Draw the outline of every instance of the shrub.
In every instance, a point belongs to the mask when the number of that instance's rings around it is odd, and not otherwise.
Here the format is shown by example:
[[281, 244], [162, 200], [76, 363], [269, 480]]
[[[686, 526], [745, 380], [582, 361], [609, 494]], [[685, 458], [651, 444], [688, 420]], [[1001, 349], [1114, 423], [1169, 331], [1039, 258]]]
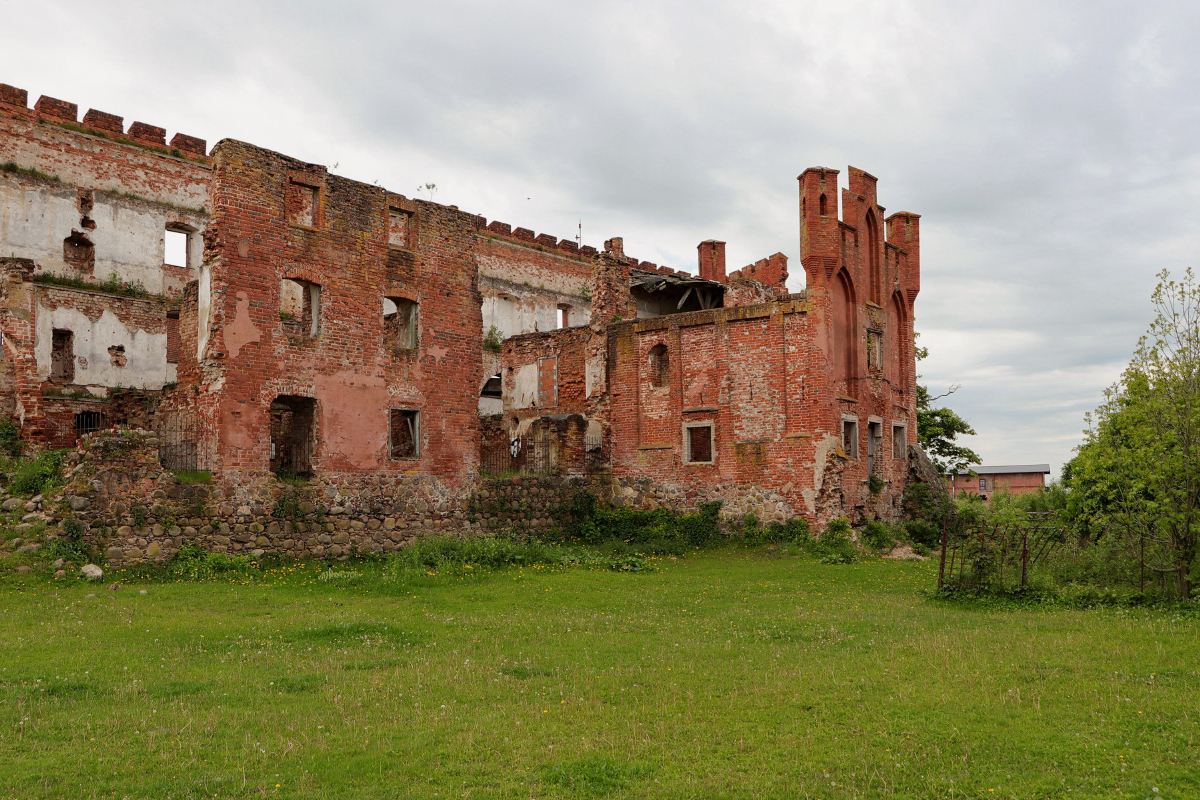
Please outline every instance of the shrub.
[[633, 509], [597, 504], [590, 492], [579, 491], [558, 511], [566, 521], [562, 535], [568, 540], [593, 545], [609, 542], [621, 542], [637, 546], [645, 552], [664, 553], [678, 553], [689, 547], [700, 548], [711, 544], [721, 535], [718, 521], [721, 505], [720, 501], [701, 504], [694, 513], [681, 514], [665, 509]]
[[857, 554], [854, 544], [850, 538], [851, 528], [846, 518], [834, 518], [829, 523], [816, 540], [809, 539], [808, 548], [822, 563], [833, 564], [844, 564], [853, 562]]
[[863, 542], [869, 547], [877, 552], [889, 551], [895, 545], [897, 537], [891, 526], [884, 522], [877, 520], [870, 520], [863, 528], [860, 535]]
[[32, 496], [42, 493], [60, 479], [60, 467], [66, 451], [58, 450], [48, 450], [20, 463], [10, 481], [10, 490], [14, 495]]
[[19, 456], [21, 451], [20, 429], [11, 418], [2, 418], [0, 421], [0, 454], [15, 457]]

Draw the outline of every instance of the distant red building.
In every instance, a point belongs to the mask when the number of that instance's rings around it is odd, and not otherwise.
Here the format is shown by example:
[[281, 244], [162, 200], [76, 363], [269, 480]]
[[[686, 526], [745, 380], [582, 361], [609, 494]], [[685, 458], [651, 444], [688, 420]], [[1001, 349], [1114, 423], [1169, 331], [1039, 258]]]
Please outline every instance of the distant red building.
[[973, 465], [951, 477], [951, 487], [954, 494], [973, 493], [981, 495], [986, 501], [995, 491], [1006, 491], [1011, 494], [1025, 494], [1034, 492], [1045, 487], [1045, 476], [1050, 473], [1050, 464], [1034, 464], [1030, 465], [1005, 465], [993, 466]]

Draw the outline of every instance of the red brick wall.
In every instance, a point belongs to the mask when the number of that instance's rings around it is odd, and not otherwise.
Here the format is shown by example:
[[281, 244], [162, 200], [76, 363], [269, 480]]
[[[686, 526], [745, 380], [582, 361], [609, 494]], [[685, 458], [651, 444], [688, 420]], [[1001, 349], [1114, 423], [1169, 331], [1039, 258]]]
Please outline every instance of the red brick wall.
[[[213, 215], [209, 243], [213, 285], [213, 330], [205, 357], [218, 361], [224, 382], [219, 395], [220, 469], [251, 472], [266, 471], [269, 458], [268, 410], [274, 397], [293, 394], [317, 401], [315, 470], [331, 474], [378, 473], [433, 475], [457, 486], [471, 477], [478, 459], [478, 378], [482, 369], [480, 298], [473, 255], [474, 217], [448, 207], [386, 195], [383, 189], [328, 175], [324, 169], [240, 142], [224, 141], [214, 149]], [[318, 337], [290, 333], [280, 318], [280, 280], [293, 278], [321, 285]], [[396, 350], [384, 344], [383, 297], [399, 297], [419, 302], [419, 344], [415, 350]], [[421, 411], [421, 456], [416, 459], [391, 459], [388, 450], [388, 408], [415, 408]], [[286, 188], [293, 179], [318, 188], [318, 206], [313, 227], [289, 226], [285, 212]], [[397, 204], [413, 214], [410, 250], [388, 247], [389, 208]]]

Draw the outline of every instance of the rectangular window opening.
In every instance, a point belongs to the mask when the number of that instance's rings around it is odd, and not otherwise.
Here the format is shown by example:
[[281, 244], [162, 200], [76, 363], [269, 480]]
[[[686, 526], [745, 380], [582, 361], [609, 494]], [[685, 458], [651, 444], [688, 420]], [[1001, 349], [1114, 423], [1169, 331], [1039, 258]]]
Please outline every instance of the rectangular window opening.
[[416, 349], [418, 342], [419, 302], [400, 297], [384, 297], [383, 302], [384, 336], [386, 345], [397, 349], [408, 350]]
[[397, 208], [390, 208], [389, 213], [389, 228], [388, 243], [392, 246], [407, 248], [411, 247], [412, 214]]
[[391, 457], [396, 459], [409, 458], [417, 458], [420, 454], [420, 414], [419, 410], [399, 409], [389, 409], [389, 445]]
[[714, 445], [713, 440], [715, 427], [711, 424], [701, 424], [699, 425], [690, 425], [685, 428], [686, 433], [685, 442], [685, 462], [690, 463], [713, 463]]
[[103, 429], [104, 425], [104, 418], [102, 413], [97, 411], [83, 411], [75, 414], [74, 423], [74, 429], [77, 436], [81, 434], [94, 432]]
[[189, 236], [187, 232], [179, 230], [167, 229], [164, 234], [164, 265], [188, 268], [188, 254]]
[[882, 433], [882, 423], [878, 422], [868, 422], [868, 474], [872, 475], [876, 473], [877, 461], [882, 445], [883, 440]]
[[987, 480], [984, 478], [979, 478], [979, 489], [981, 492], [987, 490]]
[[867, 335], [868, 359], [868, 367], [875, 370], [881, 370], [883, 367], [883, 335], [881, 331], [875, 330], [868, 330]]
[[893, 425], [893, 459], [903, 459], [907, 458], [907, 435], [906, 426], [900, 425]]
[[281, 395], [275, 398], [270, 407], [270, 467], [280, 477], [307, 476], [312, 474], [312, 460], [315, 442], [316, 399], [300, 396]]
[[570, 306], [566, 305], [559, 305], [557, 308], [557, 328], [561, 329], [570, 327]]
[[843, 450], [848, 458], [858, 458], [858, 424], [856, 420], [848, 419], [843, 420], [842, 442]]
[[280, 307], [279, 316], [285, 332], [295, 335], [315, 337], [319, 332], [320, 305], [321, 285], [305, 281], [285, 278], [281, 281], [280, 292]]
[[51, 369], [50, 380], [68, 383], [74, 382], [75, 359], [73, 349], [73, 331], [64, 329], [54, 329], [52, 333], [51, 362]]
[[288, 222], [292, 226], [315, 227], [317, 218], [318, 196], [318, 191], [316, 187], [292, 181], [288, 183], [288, 194], [286, 199]]

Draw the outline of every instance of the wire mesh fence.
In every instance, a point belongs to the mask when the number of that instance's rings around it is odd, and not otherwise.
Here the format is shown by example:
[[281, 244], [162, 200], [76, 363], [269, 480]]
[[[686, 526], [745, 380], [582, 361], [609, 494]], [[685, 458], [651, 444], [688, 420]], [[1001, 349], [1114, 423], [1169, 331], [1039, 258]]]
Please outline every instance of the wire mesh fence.
[[508, 477], [520, 475], [535, 475], [548, 476], [560, 474], [559, 451], [555, 438], [543, 431], [537, 430], [525, 435], [485, 442], [481, 448], [480, 477]]

